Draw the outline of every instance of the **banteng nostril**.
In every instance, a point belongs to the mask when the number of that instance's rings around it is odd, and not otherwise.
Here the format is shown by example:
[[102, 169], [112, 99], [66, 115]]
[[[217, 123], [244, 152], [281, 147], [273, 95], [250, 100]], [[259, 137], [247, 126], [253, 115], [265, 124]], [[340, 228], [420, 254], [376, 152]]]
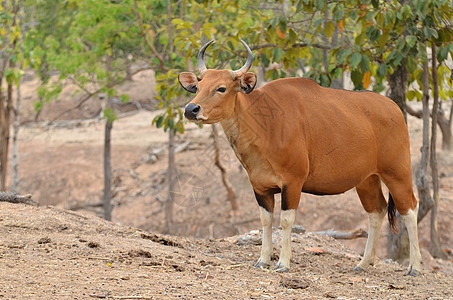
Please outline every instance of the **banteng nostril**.
[[191, 120], [195, 120], [197, 115], [199, 112], [201, 108], [200, 106], [192, 103], [189, 103], [185, 108], [184, 116], [188, 119]]

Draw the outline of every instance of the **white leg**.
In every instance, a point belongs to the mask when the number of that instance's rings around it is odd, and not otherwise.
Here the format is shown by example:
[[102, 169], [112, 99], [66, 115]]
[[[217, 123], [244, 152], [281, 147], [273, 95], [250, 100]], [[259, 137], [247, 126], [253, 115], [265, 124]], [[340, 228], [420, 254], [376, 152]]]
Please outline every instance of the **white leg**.
[[260, 206], [260, 216], [261, 222], [263, 229], [262, 240], [261, 253], [260, 257], [258, 261], [254, 266], [260, 268], [258, 267], [269, 268], [270, 264], [273, 246], [272, 248], [272, 233], [273, 213], [268, 211]]
[[368, 237], [363, 257], [359, 264], [353, 269], [357, 271], [362, 271], [368, 267], [369, 265], [373, 265], [375, 261], [376, 257], [376, 250], [377, 246], [380, 236], [383, 220], [385, 216], [386, 212], [385, 210], [381, 212], [373, 212], [368, 214], [369, 222], [369, 228]]
[[281, 250], [279, 260], [276, 267], [276, 271], [284, 272], [288, 271], [290, 266], [291, 252], [291, 234], [292, 226], [294, 222], [295, 218], [295, 214], [296, 212], [294, 208], [289, 210], [281, 210], [281, 219], [280, 221], [282, 229], [282, 235]]
[[421, 272], [421, 256], [420, 252], [418, 238], [417, 225], [418, 203], [415, 210], [409, 210], [406, 215], [402, 215], [402, 218], [407, 229], [409, 238], [410, 248], [410, 263], [408, 268], [407, 275], [415, 276]]

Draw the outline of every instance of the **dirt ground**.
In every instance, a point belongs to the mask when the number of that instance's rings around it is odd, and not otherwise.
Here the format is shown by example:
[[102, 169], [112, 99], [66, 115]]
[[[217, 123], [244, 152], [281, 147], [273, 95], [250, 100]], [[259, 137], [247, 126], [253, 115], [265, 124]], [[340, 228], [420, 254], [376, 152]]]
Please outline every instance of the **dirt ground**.
[[[186, 134], [177, 137], [177, 185], [172, 194], [176, 202], [171, 236], [161, 236], [164, 230], [163, 203], [166, 197], [167, 134], [150, 125], [156, 112], [144, 110], [134, 111], [136, 104], [121, 108], [120, 119], [113, 124], [112, 151], [114, 206], [112, 223], [96, 218], [102, 215], [101, 202], [103, 191], [103, 120], [95, 115], [101, 106], [98, 100], [87, 103], [82, 110], [66, 114], [63, 121], [47, 123], [52, 118], [71, 107], [77, 97], [69, 88], [59, 100], [51, 104], [39, 115], [38, 122], [28, 122], [21, 130], [19, 138], [19, 192], [32, 194], [42, 207], [2, 204], [0, 220], [0, 263], [6, 275], [1, 277], [0, 295], [6, 298], [34, 298], [41, 297], [59, 299], [110, 298], [114, 299], [217, 298], [256, 298], [297, 299], [301, 298], [376, 299], [444, 299], [453, 298], [452, 290], [453, 260], [451, 254], [453, 244], [453, 153], [439, 151], [441, 182], [441, 200], [439, 210], [439, 229], [442, 246], [450, 253], [449, 260], [434, 259], [429, 254], [429, 217], [419, 224], [424, 273], [416, 279], [403, 276], [406, 262], [401, 265], [386, 261], [360, 275], [351, 271], [364, 249], [365, 239], [337, 241], [310, 233], [293, 237], [294, 250], [293, 267], [287, 275], [255, 269], [251, 267], [259, 255], [259, 245], [236, 245], [234, 235], [241, 235], [260, 228], [258, 208], [247, 176], [224, 138], [221, 144], [221, 161], [227, 169], [241, 209], [233, 215], [217, 168], [213, 164], [214, 151], [210, 126], [199, 127], [188, 123]], [[354, 191], [349, 191], [341, 195], [320, 197], [302, 194], [296, 222], [310, 232], [331, 229], [345, 232], [367, 227], [367, 217]], [[121, 88], [131, 92], [131, 101], [146, 109], [153, 106], [152, 74], [143, 74]], [[421, 121], [409, 116], [413, 171], [418, 167], [421, 140]], [[34, 120], [34, 114], [31, 108], [37, 82], [31, 77], [25, 88], [25, 120]], [[387, 229], [383, 231], [377, 256], [385, 260]], [[277, 227], [279, 218], [277, 209], [275, 220]]]
[[334, 239], [313, 234], [293, 234], [294, 257], [291, 272], [283, 274], [251, 267], [259, 255], [259, 246], [251, 244], [237, 245], [238, 236], [227, 239], [200, 239], [166, 236], [108, 222], [89, 214], [84, 214], [48, 207], [35, 207], [0, 203], [0, 265], [2, 272], [0, 279], [0, 297], [8, 299], [90, 299], [94, 298], [113, 299], [331, 299], [453, 299], [453, 278], [442, 273], [425, 272], [417, 277], [404, 276], [405, 270], [399, 264], [382, 262], [363, 273], [355, 273], [352, 269], [358, 262], [359, 256]]

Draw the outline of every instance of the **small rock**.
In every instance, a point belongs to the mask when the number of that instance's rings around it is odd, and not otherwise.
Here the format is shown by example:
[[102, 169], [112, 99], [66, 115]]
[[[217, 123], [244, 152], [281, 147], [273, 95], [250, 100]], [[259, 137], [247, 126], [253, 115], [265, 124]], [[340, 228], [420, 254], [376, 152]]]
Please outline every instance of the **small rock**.
[[405, 287], [406, 286], [395, 284], [389, 284], [389, 288], [392, 289], [404, 289]]
[[294, 289], [304, 289], [309, 287], [310, 283], [308, 280], [304, 279], [293, 278], [287, 277], [282, 277], [280, 283], [283, 286], [287, 288]]
[[99, 246], [99, 244], [95, 242], [90, 242], [86, 245], [90, 248], [98, 248]]
[[46, 244], [51, 242], [51, 239], [48, 237], [45, 237], [41, 238], [38, 240], [38, 244]]
[[297, 234], [301, 234], [305, 233], [306, 229], [303, 227], [299, 225], [294, 225], [292, 228], [292, 232]]

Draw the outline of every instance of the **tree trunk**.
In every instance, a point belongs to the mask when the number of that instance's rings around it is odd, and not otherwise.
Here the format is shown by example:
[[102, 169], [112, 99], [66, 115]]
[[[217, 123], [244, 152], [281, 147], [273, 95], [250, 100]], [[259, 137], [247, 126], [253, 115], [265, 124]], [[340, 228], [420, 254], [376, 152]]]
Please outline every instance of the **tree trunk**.
[[448, 125], [450, 128], [451, 131], [451, 127], [453, 122], [453, 100], [452, 98], [451, 103], [450, 112], [448, 121]]
[[[453, 149], [453, 137], [450, 122], [442, 113], [438, 111], [437, 116], [437, 123], [442, 133], [442, 149], [445, 150], [449, 151]], [[407, 113], [412, 116], [416, 117], [420, 119], [423, 117], [423, 112], [422, 110], [418, 111], [415, 111], [411, 106], [407, 106]], [[453, 105], [452, 107], [452, 112], [453, 110]]]
[[[453, 149], [453, 134], [450, 122], [442, 115], [444, 114], [439, 114], [438, 123], [442, 133], [442, 150], [452, 151]], [[453, 107], [452, 105], [451, 110], [453, 113]]]
[[13, 84], [12, 82], [7, 84], [7, 91], [6, 106], [3, 111], [3, 118], [1, 126], [1, 132], [2, 130], [1, 139], [1, 190], [6, 190], [6, 186], [7, 168], [9, 147], [10, 137], [10, 123], [12, 107], [12, 102]]
[[[6, 161], [4, 161], [4, 156], [5, 158], [4, 152], [6, 151], [4, 146], [7, 142], [6, 137], [5, 126], [7, 129], [5, 118], [5, 105], [6, 99], [3, 94], [3, 93], [0, 87], [0, 190], [4, 191], [5, 189], [6, 167]], [[2, 81], [0, 76], [0, 86], [1, 88]]]
[[389, 85], [389, 92], [390, 90], [389, 98], [393, 100], [400, 108], [403, 113], [405, 119], [407, 124], [406, 98], [405, 98], [407, 87], [407, 83], [409, 78], [409, 74], [404, 66], [404, 60], [393, 74], [389, 74], [387, 77]]
[[[104, 197], [103, 201], [104, 211], [104, 219], [111, 221], [112, 216], [111, 197], [111, 176], [112, 178], [111, 171], [111, 133], [113, 125], [113, 121], [107, 116], [105, 123], [105, 128], [104, 151]], [[108, 107], [112, 107], [111, 104], [111, 97], [108, 97], [108, 101], [109, 103]]]
[[447, 259], [447, 254], [442, 249], [438, 233], [437, 222], [437, 215], [439, 200], [439, 184], [438, 167], [436, 151], [437, 131], [437, 123], [439, 100], [439, 91], [437, 69], [436, 46], [432, 43], [432, 69], [433, 91], [433, 101], [432, 118], [432, 132], [430, 154], [430, 164], [432, 173], [433, 187], [433, 195], [434, 205], [431, 211], [430, 235], [431, 239], [430, 252], [433, 257], [438, 258]]
[[[8, 47], [8, 51], [4, 51], [0, 67], [0, 139], [0, 186], [1, 190], [5, 190], [6, 188], [7, 166], [10, 134], [10, 121], [12, 106], [12, 101], [13, 83], [11, 82], [7, 84], [7, 95], [5, 99], [1, 90], [4, 72], [9, 65], [11, 55], [7, 52], [14, 52], [17, 44], [17, 38], [13, 38], [12, 41]], [[17, 20], [19, 8], [19, 4], [17, 1], [13, 1], [8, 5], [12, 5], [13, 18], [11, 24], [11, 28], [14, 28], [17, 24]], [[9, 41], [11, 32], [8, 32], [6, 39]]]
[[14, 193], [18, 191], [19, 176], [18, 171], [18, 137], [20, 126], [20, 120], [21, 98], [21, 84], [19, 80], [16, 92], [17, 92], [16, 106], [15, 111], [14, 117], [15, 117], [13, 125], [13, 136], [12, 141], [13, 147], [12, 152], [13, 150], [12, 157], [12, 168], [13, 172], [12, 181], [12, 185], [11, 189]]
[[422, 81], [423, 95], [422, 99], [423, 109], [423, 143], [421, 149], [421, 158], [420, 165], [416, 173], [416, 183], [418, 191], [419, 197], [419, 204], [420, 202], [418, 221], [421, 221], [421, 218], [428, 213], [428, 211], [434, 206], [433, 200], [431, 197], [429, 184], [427, 176], [428, 171], [429, 151], [429, 144], [430, 140], [429, 135], [429, 88], [429, 71], [428, 62], [423, 63], [423, 76]]
[[[113, 117], [114, 111], [113, 100], [111, 96], [107, 94], [106, 105], [105, 110], [111, 110], [106, 116], [105, 130], [104, 145], [104, 196], [103, 200], [104, 212], [104, 219], [111, 221], [112, 217], [112, 211], [111, 200], [112, 196], [111, 187], [111, 180], [112, 176], [111, 167], [111, 132], [113, 127], [114, 115]], [[107, 82], [110, 84], [111, 80], [111, 71], [112, 56], [107, 54], [106, 59]]]
[[175, 188], [175, 179], [174, 181], [175, 173], [175, 135], [173, 129], [169, 129], [168, 134], [169, 132], [168, 153], [168, 166], [167, 173], [168, 189], [167, 198], [165, 204], [165, 233], [169, 234], [172, 230], [173, 218], [173, 211], [174, 203], [173, 194], [175, 191], [174, 186]]
[[218, 124], [212, 124], [213, 138], [214, 142], [215, 154], [215, 164], [219, 169], [221, 172], [222, 181], [227, 191], [228, 197], [228, 199], [231, 205], [232, 210], [234, 211], [238, 211], [239, 207], [238, 205], [236, 196], [232, 186], [228, 178], [228, 174], [225, 167], [222, 164], [220, 160], [219, 136], [217, 125]]
[[[12, 165], [13, 172], [12, 181], [12, 186], [11, 190], [14, 192], [18, 191], [19, 178], [18, 165], [18, 138], [20, 127], [21, 100], [21, 80], [19, 80], [16, 90], [16, 106], [14, 112], [13, 135], [12, 144], [13, 142]], [[24, 22], [24, 17], [23, 0], [21, 0], [19, 4], [20, 8], [19, 17], [21, 29], [20, 42], [20, 47], [21, 59], [19, 63], [20, 68], [23, 69], [24, 45], [24, 33], [25, 29]]]
[[[399, 225], [399, 229], [397, 233], [393, 233], [390, 229], [388, 230], [387, 247], [388, 257], [396, 261], [401, 261], [409, 256], [409, 241], [406, 228], [399, 213], [397, 211], [396, 215]], [[390, 89], [389, 97], [399, 106], [403, 113], [406, 122], [407, 124], [407, 117], [405, 97], [409, 75], [402, 62], [401, 64], [393, 74], [389, 74], [387, 78], [389, 83]]]

